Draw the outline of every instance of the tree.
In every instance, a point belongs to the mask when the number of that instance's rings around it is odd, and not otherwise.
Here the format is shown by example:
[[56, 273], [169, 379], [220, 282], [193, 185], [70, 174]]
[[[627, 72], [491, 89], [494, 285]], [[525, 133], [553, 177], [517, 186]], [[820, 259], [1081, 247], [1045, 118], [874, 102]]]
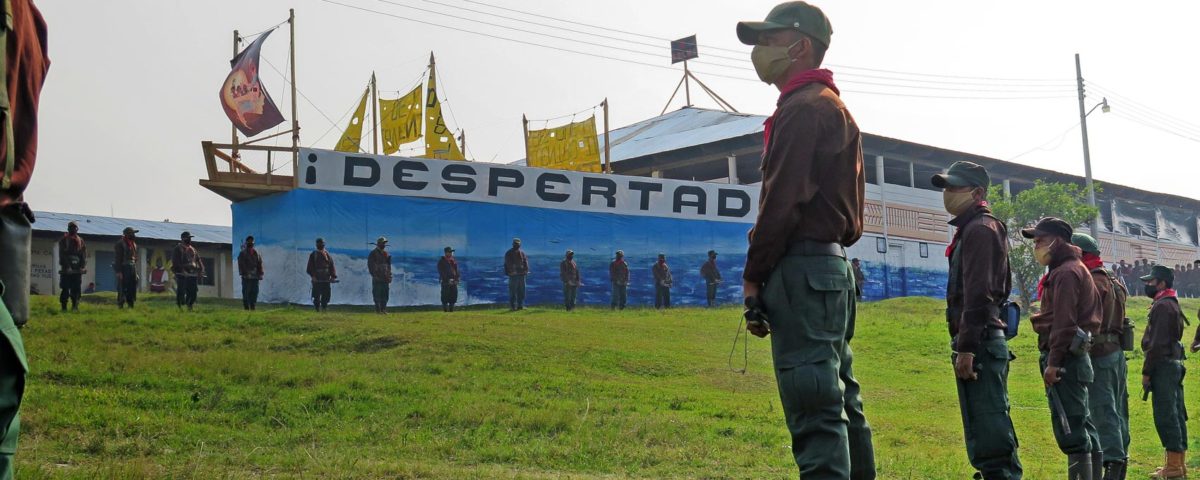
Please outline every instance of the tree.
[[[1033, 188], [1023, 191], [1011, 198], [1006, 198], [1000, 185], [993, 185], [989, 194], [993, 215], [1006, 222], [1010, 244], [1010, 263], [1022, 307], [1028, 310], [1036, 295], [1037, 285], [1046, 269], [1034, 259], [1032, 242], [1021, 237], [1020, 230], [1034, 224], [1042, 218], [1049, 216], [1057, 217], [1077, 227], [1096, 220], [1100, 209], [1088, 205], [1086, 190], [1075, 184], [1045, 182], [1037, 179]], [[1100, 185], [1096, 184], [1096, 191], [1100, 194]]]

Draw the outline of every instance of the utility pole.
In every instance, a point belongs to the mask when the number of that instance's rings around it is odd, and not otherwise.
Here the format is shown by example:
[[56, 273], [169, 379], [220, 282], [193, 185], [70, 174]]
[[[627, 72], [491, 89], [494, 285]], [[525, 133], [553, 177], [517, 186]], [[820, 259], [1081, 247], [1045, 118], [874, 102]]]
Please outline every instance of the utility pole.
[[372, 115], [372, 144], [373, 148], [372, 153], [377, 155], [379, 143], [378, 140], [378, 98], [375, 72], [372, 72], [370, 86], [372, 101], [372, 107], [371, 111]]
[[294, 9], [289, 9], [289, 14], [290, 44], [289, 49], [291, 84], [292, 136], [293, 178], [294, 186], [299, 186], [299, 149], [298, 151], [300, 130], [298, 119], [297, 106], [296, 70], [295, 49], [295, 20]]
[[604, 139], [605, 144], [604, 149], [604, 159], [605, 163], [604, 168], [604, 172], [610, 174], [612, 173], [611, 160], [611, 149], [609, 131], [609, 104], [606, 97], [603, 102], [603, 107]]
[[[235, 160], [239, 160], [238, 133], [236, 125], [231, 123], [232, 140], [231, 157]], [[238, 30], [233, 30], [233, 58], [238, 57], [239, 49], [240, 38]], [[229, 163], [230, 172], [234, 172], [234, 162]]]
[[[1086, 118], [1087, 114], [1085, 107], [1085, 91], [1084, 82], [1081, 71], [1080, 55], [1075, 53], [1075, 64], [1077, 75], [1078, 100], [1085, 172], [1085, 179], [1088, 196], [1089, 206], [1096, 207], [1096, 202], [1090, 160], [1090, 153]], [[1098, 239], [1098, 226], [1099, 214], [1097, 217], [1092, 219], [1089, 223], [1091, 236]]]

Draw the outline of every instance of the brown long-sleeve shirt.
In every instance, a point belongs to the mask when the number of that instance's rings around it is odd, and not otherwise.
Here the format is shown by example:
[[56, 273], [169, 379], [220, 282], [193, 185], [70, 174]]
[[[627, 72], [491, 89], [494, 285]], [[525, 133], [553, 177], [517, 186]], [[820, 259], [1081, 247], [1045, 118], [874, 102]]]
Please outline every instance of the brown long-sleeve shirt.
[[460, 280], [460, 275], [459, 268], [455, 259], [444, 256], [438, 260], [438, 267], [439, 277], [441, 285], [456, 285]]
[[713, 284], [718, 283], [721, 279], [721, 274], [714, 260], [707, 260], [702, 266], [700, 270], [700, 274], [703, 279], [705, 279], [707, 284]]
[[238, 259], [238, 264], [239, 276], [249, 279], [260, 280], [264, 277], [263, 261], [257, 250], [252, 247], [244, 248], [239, 254]]
[[577, 286], [581, 285], [581, 274], [576, 262], [573, 260], [564, 259], [560, 264], [560, 279], [565, 286]]
[[123, 267], [136, 265], [138, 256], [137, 246], [136, 241], [120, 238], [114, 246], [114, 260], [113, 267], [115, 272], [121, 273]]
[[527, 255], [520, 249], [514, 247], [506, 252], [505, 257], [505, 272], [507, 276], [526, 275], [529, 273], [529, 267]]
[[172, 268], [173, 272], [176, 276], [201, 277], [205, 276], [204, 264], [194, 246], [180, 243], [174, 248], [172, 255]]
[[[1115, 280], [1115, 276], [1111, 276], [1110, 272], [1101, 267], [1090, 272], [1100, 300], [1102, 322], [1098, 333], [1102, 335], [1115, 335], [1118, 339], [1123, 333], [1127, 294], [1125, 287]], [[1094, 358], [1102, 357], [1113, 353], [1120, 349], [1120, 342], [1096, 342], [1089, 353]]]
[[1101, 322], [1100, 298], [1090, 273], [1080, 260], [1081, 252], [1079, 248], [1061, 240], [1052, 249], [1050, 271], [1045, 281], [1040, 312], [1031, 316], [1030, 320], [1039, 338], [1039, 351], [1048, 352], [1047, 367], [1062, 367], [1078, 328], [1094, 335], [1098, 332]]
[[628, 285], [629, 281], [629, 271], [628, 264], [621, 258], [610, 263], [610, 282], [616, 285]]
[[368, 256], [368, 269], [373, 282], [381, 282], [390, 283], [393, 277], [392, 270], [391, 255], [385, 250], [377, 248], [372, 250]]
[[1179, 343], [1183, 337], [1184, 323], [1182, 310], [1175, 296], [1165, 296], [1155, 300], [1151, 307], [1141, 343], [1142, 350], [1145, 354], [1142, 371], [1142, 375], [1151, 375], [1155, 366], [1162, 361], [1181, 359], [1182, 349]]
[[[23, 199], [23, 193], [31, 180], [36, 160], [39, 98], [50, 63], [47, 52], [47, 26], [42, 16], [31, 0], [12, 0], [11, 22], [12, 28], [7, 37], [6, 70], [7, 93], [12, 121], [14, 152], [8, 152], [4, 129], [0, 127], [0, 187], [7, 179], [11, 184], [6, 188], [0, 188], [0, 208]], [[5, 163], [10, 155], [13, 165], [12, 178], [5, 178]]]
[[314, 278], [315, 282], [329, 283], [337, 278], [336, 268], [330, 254], [325, 250], [316, 250], [310, 253], [306, 270], [307, 274]]
[[779, 102], [769, 143], [764, 151], [761, 169], [763, 173], [758, 216], [748, 235], [749, 245], [743, 279], [757, 283], [764, 283], [791, 243], [803, 240], [838, 243], [844, 246], [853, 245], [862, 236], [865, 186], [860, 130], [838, 95], [824, 85], [813, 83], [794, 92]]
[[991, 216], [988, 207], [980, 205], [948, 222], [957, 228], [949, 254], [949, 272], [947, 288], [947, 319], [949, 332], [955, 343], [954, 350], [962, 352], [975, 352], [983, 338], [984, 331], [989, 328], [1004, 329], [1007, 325], [999, 316], [999, 306], [1008, 299], [1011, 288], [1011, 273], [1008, 255], [1009, 247], [1006, 228], [1003, 223]]
[[82, 272], [87, 266], [87, 251], [85, 241], [78, 235], [65, 234], [58, 242], [60, 267], [63, 274], [77, 274]]
[[656, 262], [652, 268], [652, 271], [656, 286], [662, 286], [669, 287], [672, 285], [673, 281], [672, 275], [668, 264], [664, 262]]

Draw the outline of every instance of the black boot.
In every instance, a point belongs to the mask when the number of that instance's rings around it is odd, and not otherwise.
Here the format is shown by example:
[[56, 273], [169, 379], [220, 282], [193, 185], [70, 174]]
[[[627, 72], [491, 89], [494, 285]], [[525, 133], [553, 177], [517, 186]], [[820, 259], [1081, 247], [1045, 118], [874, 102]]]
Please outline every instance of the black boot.
[[1118, 461], [1108, 462], [1104, 464], [1104, 476], [1100, 479], [1092, 479], [1095, 480], [1125, 480], [1126, 476], [1127, 458], [1125, 462]]
[[1093, 480], [1092, 453], [1084, 453], [1082, 454], [1074, 454], [1068, 455], [1068, 480]]
[[62, 301], [61, 304], [61, 310], [62, 312], [66, 312], [67, 310], [67, 303], [66, 301]]
[[1104, 465], [1102, 452], [1096, 451], [1091, 453], [1092, 465], [1092, 476], [1093, 480], [1102, 480], [1103, 476]]

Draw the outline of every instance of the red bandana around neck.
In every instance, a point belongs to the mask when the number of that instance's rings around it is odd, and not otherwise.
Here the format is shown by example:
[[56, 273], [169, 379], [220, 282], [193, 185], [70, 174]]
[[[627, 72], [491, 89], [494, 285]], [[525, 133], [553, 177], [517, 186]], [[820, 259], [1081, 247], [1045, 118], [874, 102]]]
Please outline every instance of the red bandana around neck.
[[[945, 252], [946, 259], [952, 256], [953, 252], [956, 247], [960, 237], [959, 232], [961, 229], [958, 230], [954, 236], [951, 243], [947, 248]], [[986, 208], [990, 206], [987, 200], [983, 200], [970, 208], [973, 210], [977, 210], [980, 208]]]
[[1163, 298], [1170, 297], [1176, 297], [1177, 293], [1175, 289], [1171, 288], [1167, 288], [1159, 291], [1154, 298], [1154, 301], [1157, 301]]
[[840, 96], [840, 91], [834, 83], [832, 71], [827, 69], [812, 69], [800, 73], [790, 79], [783, 87], [777, 102], [777, 108], [774, 113], [764, 121], [764, 152], [769, 143], [775, 118], [778, 113], [778, 104], [782, 102], [788, 95], [801, 88], [811, 83], [819, 83], [823, 84]]
[[1085, 252], [1082, 256], [1082, 261], [1089, 271], [1104, 267], [1103, 261], [1099, 255], [1093, 253], [1089, 253]]

